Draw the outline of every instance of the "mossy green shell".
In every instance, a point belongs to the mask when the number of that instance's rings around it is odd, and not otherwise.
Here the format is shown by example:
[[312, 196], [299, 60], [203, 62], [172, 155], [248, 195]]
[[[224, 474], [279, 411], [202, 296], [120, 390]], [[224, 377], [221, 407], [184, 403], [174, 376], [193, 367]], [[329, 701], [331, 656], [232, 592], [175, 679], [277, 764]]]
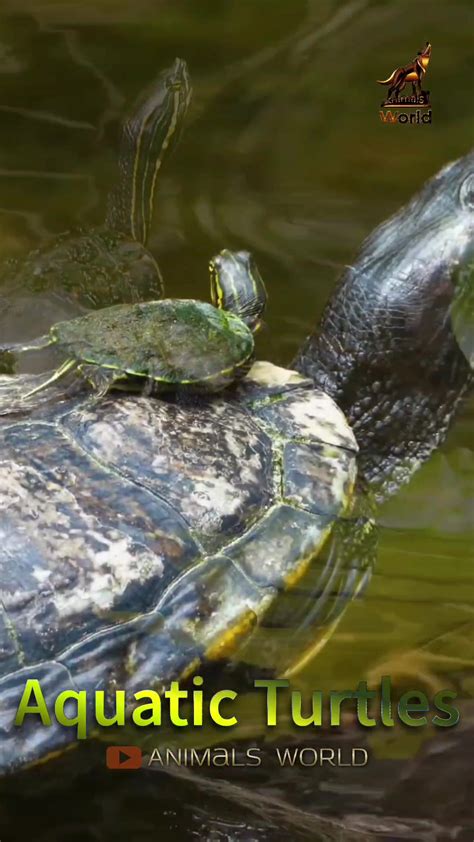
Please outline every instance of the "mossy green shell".
[[216, 308], [210, 304], [194, 300], [167, 299], [161, 301], [111, 307], [70, 321], [59, 323], [52, 328], [52, 337], [66, 357], [130, 375], [149, 378], [170, 386], [183, 385], [208, 385], [212, 389], [224, 387], [247, 368], [254, 351], [253, 335], [244, 322], [236, 315]]

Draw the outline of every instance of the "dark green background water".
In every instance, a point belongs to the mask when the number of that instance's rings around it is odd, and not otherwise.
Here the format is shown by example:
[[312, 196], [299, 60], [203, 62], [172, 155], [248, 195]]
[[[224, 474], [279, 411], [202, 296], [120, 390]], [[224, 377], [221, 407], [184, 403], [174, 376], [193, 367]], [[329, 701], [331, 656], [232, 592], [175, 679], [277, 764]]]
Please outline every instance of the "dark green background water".
[[[0, 258], [22, 254], [54, 233], [103, 220], [107, 190], [113, 182], [119, 119], [143, 88], [178, 54], [188, 61], [195, 92], [184, 138], [162, 176], [150, 246], [160, 263], [169, 295], [208, 297], [207, 261], [222, 246], [252, 249], [271, 294], [267, 330], [259, 340], [259, 355], [287, 364], [304, 336], [313, 328], [343, 266], [352, 260], [362, 239], [445, 162], [466, 152], [472, 142], [472, 3], [309, 0], [171, 0], [167, 2], [3, 0], [0, 21]], [[385, 510], [378, 566], [365, 596], [351, 606], [323, 654], [295, 681], [304, 687], [348, 687], [388, 672], [403, 684], [433, 689], [461, 685], [468, 696], [474, 659], [473, 491], [472, 406], [464, 411], [445, 446]], [[33, 797], [31, 777], [20, 800], [12, 797], [1, 807], [11, 838], [144, 839], [153, 838], [260, 839], [292, 838], [298, 831], [256, 816], [250, 807], [238, 809], [219, 794], [203, 795], [198, 786], [157, 777], [152, 783], [115, 781], [110, 773], [64, 789], [55, 804]], [[411, 59], [428, 38], [434, 47], [426, 82], [434, 105], [432, 126], [383, 126], [377, 114], [384, 90], [374, 82]], [[272, 794], [292, 804], [297, 788], [309, 792], [299, 807], [321, 813], [329, 802], [355, 831], [346, 813], [379, 812], [376, 775], [347, 773], [330, 785], [313, 769], [311, 778], [271, 779]], [[369, 737], [374, 766], [396, 776], [408, 768], [423, 736], [405, 733], [395, 737], [382, 733]], [[420, 815], [451, 827], [472, 821], [461, 812], [443, 813], [447, 795], [425, 786], [417, 799]], [[466, 783], [461, 747], [449, 775], [456, 790]], [[393, 809], [398, 815], [413, 814], [413, 803], [402, 795]], [[250, 706], [247, 731], [258, 739], [258, 718]], [[434, 825], [425, 837], [412, 828], [411, 838], [436, 838]], [[318, 826], [302, 831], [305, 839], [317, 839]], [[239, 783], [250, 792], [256, 782], [244, 776]]]

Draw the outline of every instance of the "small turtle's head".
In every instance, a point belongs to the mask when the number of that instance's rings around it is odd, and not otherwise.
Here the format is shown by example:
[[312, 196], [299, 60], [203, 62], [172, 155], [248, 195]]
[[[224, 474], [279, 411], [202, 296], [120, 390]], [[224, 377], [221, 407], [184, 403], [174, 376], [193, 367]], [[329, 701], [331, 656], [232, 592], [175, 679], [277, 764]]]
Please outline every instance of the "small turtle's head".
[[211, 289], [211, 299], [214, 305], [220, 309], [231, 311], [242, 319], [253, 332], [257, 331], [261, 325], [261, 320], [267, 301], [267, 295], [265, 286], [252, 255], [247, 251], [234, 252], [224, 249], [209, 262]]

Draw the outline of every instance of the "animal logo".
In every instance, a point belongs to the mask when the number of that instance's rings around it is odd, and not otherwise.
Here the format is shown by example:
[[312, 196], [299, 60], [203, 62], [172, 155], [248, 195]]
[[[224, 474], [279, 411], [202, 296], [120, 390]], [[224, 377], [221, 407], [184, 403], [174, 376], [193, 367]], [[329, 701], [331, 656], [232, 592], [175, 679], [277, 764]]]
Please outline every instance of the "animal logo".
[[424, 49], [418, 52], [414, 60], [404, 66], [396, 68], [386, 80], [377, 80], [379, 84], [390, 86], [388, 91], [387, 100], [391, 100], [393, 96], [397, 99], [408, 83], [412, 82], [412, 91], [414, 96], [423, 97], [427, 97], [427, 92], [422, 90], [422, 79], [427, 70], [431, 55], [432, 48], [430, 43], [426, 42]]

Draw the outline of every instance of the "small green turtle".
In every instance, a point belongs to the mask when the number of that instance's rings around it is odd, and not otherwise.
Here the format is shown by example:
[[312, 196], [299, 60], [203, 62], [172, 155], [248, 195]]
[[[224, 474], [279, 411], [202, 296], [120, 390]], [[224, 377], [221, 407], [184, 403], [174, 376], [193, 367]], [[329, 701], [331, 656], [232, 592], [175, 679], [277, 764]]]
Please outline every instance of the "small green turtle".
[[195, 391], [217, 392], [243, 376], [249, 370], [254, 354], [254, 333], [259, 327], [267, 298], [265, 286], [251, 255], [248, 251], [232, 252], [224, 250], [210, 262], [212, 304], [192, 299], [167, 299], [137, 304], [116, 305], [54, 325], [46, 336], [41, 337], [29, 345], [0, 345], [0, 352], [24, 352], [54, 346], [64, 355], [65, 361], [50, 377], [23, 397], [28, 398], [74, 370], [83, 374], [102, 396], [114, 385], [125, 387], [144, 386], [147, 392], [180, 389]]

